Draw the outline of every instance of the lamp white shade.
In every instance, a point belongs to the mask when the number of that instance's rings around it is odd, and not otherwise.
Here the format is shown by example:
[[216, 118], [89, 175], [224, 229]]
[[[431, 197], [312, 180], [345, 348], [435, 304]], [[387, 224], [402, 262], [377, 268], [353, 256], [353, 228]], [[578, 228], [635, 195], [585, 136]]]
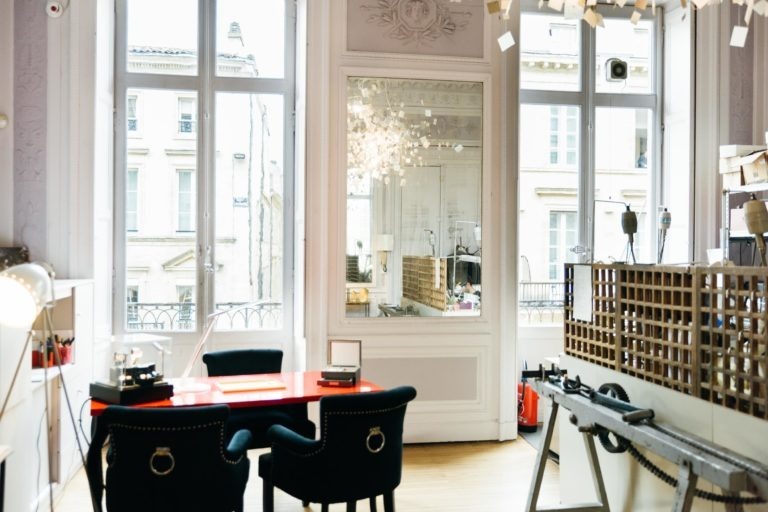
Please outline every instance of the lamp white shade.
[[391, 234], [378, 234], [376, 237], [376, 250], [381, 251], [392, 251], [394, 247], [394, 236]]
[[473, 231], [476, 243], [480, 246], [482, 234], [481, 226], [477, 223], [473, 229]]
[[11, 267], [0, 273], [0, 325], [28, 328], [32, 325], [35, 319], [45, 305], [52, 297], [52, 283], [48, 271], [40, 265], [35, 263], [26, 263]]

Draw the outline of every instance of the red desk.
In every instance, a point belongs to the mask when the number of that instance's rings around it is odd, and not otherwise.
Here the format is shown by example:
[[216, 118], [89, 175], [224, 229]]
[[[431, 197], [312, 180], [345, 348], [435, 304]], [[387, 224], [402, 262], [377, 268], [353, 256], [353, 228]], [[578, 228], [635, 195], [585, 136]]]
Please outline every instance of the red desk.
[[[135, 407], [172, 407], [226, 404], [233, 408], [266, 406], [295, 403], [304, 403], [318, 400], [324, 396], [375, 391], [383, 388], [363, 379], [355, 387], [324, 387], [316, 384], [321, 375], [320, 371], [287, 373], [265, 374], [246, 376], [206, 377], [182, 379], [169, 379], [174, 386], [174, 396], [168, 399], [131, 405]], [[266, 386], [278, 382], [284, 387], [269, 389], [224, 392], [221, 387], [244, 380], [263, 381]], [[99, 416], [109, 404], [95, 400], [91, 400], [91, 416]]]

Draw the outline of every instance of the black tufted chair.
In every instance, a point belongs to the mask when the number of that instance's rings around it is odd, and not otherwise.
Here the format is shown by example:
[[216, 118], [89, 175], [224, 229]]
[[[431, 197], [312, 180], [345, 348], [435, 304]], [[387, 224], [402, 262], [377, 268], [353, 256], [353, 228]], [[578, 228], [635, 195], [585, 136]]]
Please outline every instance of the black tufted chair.
[[174, 511], [195, 512], [243, 512], [243, 495], [249, 475], [249, 460], [246, 455], [251, 436], [248, 431], [238, 432], [226, 445], [224, 426], [229, 414], [229, 408], [226, 404], [185, 408], [136, 408], [120, 406], [108, 406], [100, 417], [89, 452], [86, 471], [94, 500], [100, 507], [103, 489], [101, 448], [109, 435], [106, 477], [106, 506], [108, 512], [170, 512]]
[[[265, 434], [272, 425], [282, 425], [306, 437], [314, 438], [316, 429], [315, 424], [308, 419], [307, 404], [290, 404], [286, 405], [246, 408], [236, 408], [232, 410], [227, 426], [228, 436], [242, 429], [248, 429], [253, 436], [249, 448], [262, 448], [270, 445]], [[243, 350], [228, 350], [205, 353], [202, 359], [206, 365], [209, 376], [224, 376], [275, 373], [281, 373], [283, 352], [278, 349], [245, 349]]]
[[402, 441], [403, 424], [407, 403], [416, 397], [416, 390], [408, 385], [385, 391], [329, 396], [320, 399], [321, 434], [319, 440], [305, 438], [281, 426], [272, 427], [268, 433], [271, 443], [271, 452], [259, 456], [259, 475], [263, 480], [263, 512], [273, 512], [273, 491], [274, 486], [301, 500], [306, 505], [311, 502], [322, 503], [322, 512], [327, 512], [329, 503], [347, 502], [347, 511], [355, 512], [356, 500], [369, 498], [372, 512], [376, 510], [376, 496], [383, 495], [385, 512], [394, 512], [394, 490], [401, 480], [403, 446]]

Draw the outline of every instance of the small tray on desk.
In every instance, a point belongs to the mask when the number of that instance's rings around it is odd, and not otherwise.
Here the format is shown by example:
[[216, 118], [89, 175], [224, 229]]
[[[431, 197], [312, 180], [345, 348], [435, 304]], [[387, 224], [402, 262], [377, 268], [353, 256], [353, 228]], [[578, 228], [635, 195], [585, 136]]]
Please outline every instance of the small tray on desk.
[[286, 385], [282, 381], [275, 379], [257, 379], [247, 379], [227, 380], [218, 382], [217, 385], [223, 393], [231, 392], [264, 391], [280, 389], [285, 389]]
[[172, 397], [174, 393], [172, 384], [165, 382], [157, 382], [151, 385], [119, 386], [98, 382], [90, 383], [90, 394], [92, 398], [108, 403], [121, 405], [125, 405], [163, 400]]

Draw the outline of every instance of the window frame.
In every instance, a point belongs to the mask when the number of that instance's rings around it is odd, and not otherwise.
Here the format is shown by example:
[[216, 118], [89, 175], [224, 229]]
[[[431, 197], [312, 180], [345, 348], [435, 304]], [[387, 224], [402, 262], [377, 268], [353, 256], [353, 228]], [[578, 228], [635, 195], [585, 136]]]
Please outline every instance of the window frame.
[[[216, 1], [198, 0], [197, 73], [193, 75], [170, 75], [129, 72], [127, 64], [127, 0], [115, 0], [115, 78], [114, 99], [115, 103], [114, 132], [115, 167], [114, 186], [114, 282], [112, 326], [115, 334], [140, 331], [127, 331], [126, 290], [127, 274], [125, 223], [127, 151], [127, 138], [136, 134], [127, 130], [127, 92], [132, 89], [159, 89], [176, 92], [178, 98], [196, 93], [195, 130], [190, 133], [180, 133], [178, 123], [171, 132], [176, 138], [195, 139], [196, 150], [195, 177], [196, 201], [195, 209], [196, 219], [195, 245], [196, 259], [196, 304], [195, 331], [166, 331], [182, 338], [196, 339], [205, 328], [207, 315], [215, 310], [214, 270], [215, 266], [215, 145], [216, 93], [275, 94], [284, 97], [283, 162], [283, 185], [285, 205], [293, 205], [295, 198], [295, 138], [297, 5], [292, 0], [285, 0], [284, 59], [284, 78], [230, 77], [216, 75], [216, 36], [217, 32]], [[283, 296], [282, 327], [278, 329], [241, 331], [229, 330], [221, 331], [217, 338], [224, 340], [252, 340], [255, 332], [261, 342], [281, 344], [293, 338], [295, 309], [295, 213], [293, 208], [283, 208]]]
[[[548, 105], [566, 107], [572, 106], [579, 107], [579, 139], [577, 143], [580, 153], [576, 166], [579, 177], [577, 232], [577, 247], [581, 248], [580, 262], [591, 262], [594, 243], [594, 220], [592, 216], [595, 192], [596, 135], [595, 131], [596, 113], [597, 108], [623, 108], [648, 109], [653, 117], [651, 125], [653, 145], [645, 148], [653, 147], [653, 160], [646, 163], [652, 167], [651, 184], [648, 200], [648, 205], [657, 205], [662, 195], [663, 170], [662, 165], [663, 143], [662, 131], [663, 115], [663, 8], [657, 6], [657, 12], [652, 18], [654, 29], [652, 53], [654, 58], [652, 88], [651, 93], [596, 93], [596, 29], [581, 27], [580, 68], [580, 91], [568, 91], [538, 90], [519, 88], [519, 104]], [[633, 7], [600, 6], [596, 8], [605, 18], [630, 19]], [[521, 0], [521, 17], [526, 14], [551, 14], [554, 21], [558, 20], [562, 13], [549, 13], [539, 10], [534, 0]], [[656, 250], [656, 239], [651, 237], [652, 251]], [[646, 213], [654, 215], [655, 211]]]

